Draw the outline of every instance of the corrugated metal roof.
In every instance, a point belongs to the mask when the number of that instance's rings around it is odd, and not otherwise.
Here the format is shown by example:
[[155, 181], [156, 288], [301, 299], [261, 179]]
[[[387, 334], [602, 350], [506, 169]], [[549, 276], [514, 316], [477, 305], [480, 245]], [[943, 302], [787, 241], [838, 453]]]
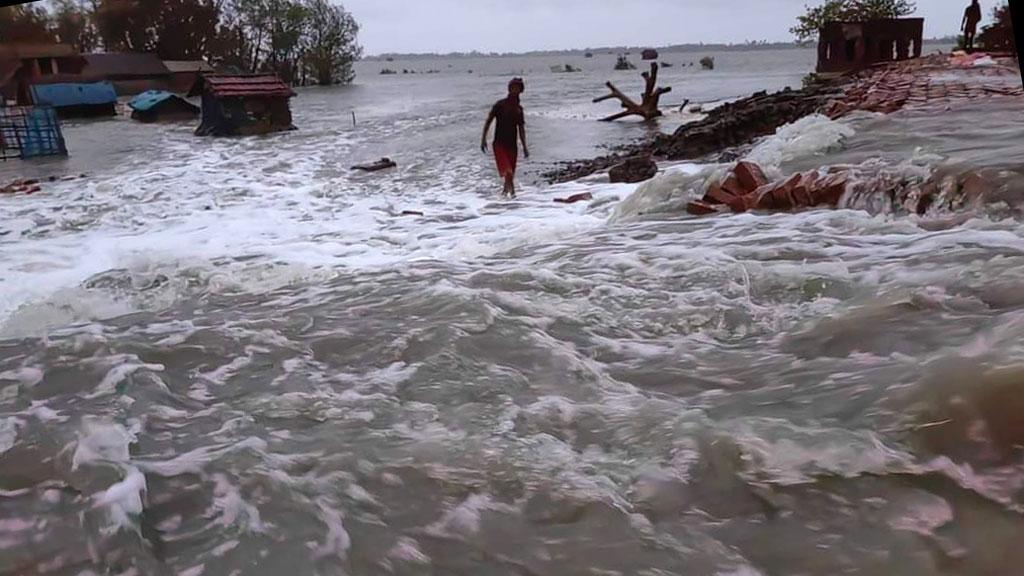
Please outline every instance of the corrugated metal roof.
[[34, 104], [41, 104], [50, 105], [57, 108], [82, 105], [96, 105], [114, 103], [117, 99], [116, 93], [112, 85], [108, 82], [97, 82], [95, 83], [70, 83], [35, 85], [31, 87]]
[[129, 102], [128, 106], [134, 110], [144, 112], [149, 110], [166, 101], [171, 100], [181, 101], [178, 104], [186, 106], [198, 112], [199, 108], [176, 95], [168, 91], [156, 90], [151, 90], [138, 95]]
[[198, 95], [204, 89], [216, 98], [233, 97], [292, 97], [294, 93], [289, 86], [276, 76], [272, 75], [204, 75], [190, 93], [190, 96]]
[[167, 91], [150, 90], [142, 93], [134, 97], [127, 105], [134, 110], [143, 111], [149, 110], [158, 104], [175, 96], [171, 93]]
[[98, 53], [83, 55], [87, 63], [85, 73], [97, 74], [109, 77], [141, 77], [164, 76], [170, 75], [170, 72], [161, 60], [154, 54], [130, 53]]
[[163, 63], [171, 73], [202, 72], [210, 73], [214, 72], [213, 66], [206, 62], [202, 61], [163, 61]]

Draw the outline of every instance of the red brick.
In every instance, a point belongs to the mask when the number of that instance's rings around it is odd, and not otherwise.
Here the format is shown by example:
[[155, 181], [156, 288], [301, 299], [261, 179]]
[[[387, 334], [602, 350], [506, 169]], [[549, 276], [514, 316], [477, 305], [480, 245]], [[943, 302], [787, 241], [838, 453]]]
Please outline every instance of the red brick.
[[762, 169], [755, 163], [747, 161], [739, 161], [733, 171], [733, 172], [745, 193], [753, 192], [768, 182], [768, 180]]
[[714, 214], [719, 211], [713, 206], [701, 201], [692, 201], [687, 204], [687, 212], [692, 215], [700, 216]]
[[718, 183], [712, 183], [707, 190], [702, 200], [709, 204], [726, 204], [735, 199], [735, 195], [724, 191]]
[[739, 181], [735, 174], [730, 173], [721, 184], [722, 190], [735, 196], [741, 196], [746, 193], [746, 190], [741, 186]]

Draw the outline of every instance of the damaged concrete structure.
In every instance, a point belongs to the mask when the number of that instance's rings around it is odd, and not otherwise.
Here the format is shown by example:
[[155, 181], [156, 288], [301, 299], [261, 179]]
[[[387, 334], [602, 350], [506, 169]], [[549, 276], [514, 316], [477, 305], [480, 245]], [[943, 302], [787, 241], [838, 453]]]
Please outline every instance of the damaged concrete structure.
[[919, 18], [873, 20], [862, 22], [830, 22], [821, 29], [819, 42], [817, 72], [822, 73], [832, 73], [858, 70], [877, 64], [919, 58], [922, 53], [924, 18]]

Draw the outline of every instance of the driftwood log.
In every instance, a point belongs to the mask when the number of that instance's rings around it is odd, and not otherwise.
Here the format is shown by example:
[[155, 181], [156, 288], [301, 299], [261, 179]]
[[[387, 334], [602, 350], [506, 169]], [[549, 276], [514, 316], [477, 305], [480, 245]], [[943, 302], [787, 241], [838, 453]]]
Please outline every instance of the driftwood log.
[[657, 80], [659, 67], [656, 62], [651, 62], [651, 71], [642, 73], [645, 83], [645, 88], [639, 104], [624, 94], [611, 82], [607, 82], [606, 85], [610, 91], [610, 94], [594, 99], [594, 103], [616, 98], [622, 103], [623, 111], [601, 120], [608, 122], [635, 115], [643, 117], [647, 121], [661, 116], [662, 113], [659, 108], [659, 103], [661, 96], [672, 91], [671, 87], [657, 87]]
[[366, 172], [374, 172], [391, 168], [397, 167], [397, 163], [389, 158], [383, 158], [371, 164], [356, 165], [349, 168], [352, 170], [358, 170]]

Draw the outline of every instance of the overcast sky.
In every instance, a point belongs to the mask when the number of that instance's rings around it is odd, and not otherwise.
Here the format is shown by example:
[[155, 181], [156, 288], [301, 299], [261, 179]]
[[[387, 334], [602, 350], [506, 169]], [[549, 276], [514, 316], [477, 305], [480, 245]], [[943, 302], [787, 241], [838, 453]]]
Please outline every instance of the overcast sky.
[[[390, 52], [445, 52], [478, 50], [484, 52], [514, 52], [624, 45], [665, 45], [704, 42], [742, 42], [748, 40], [784, 41], [792, 39], [788, 31], [807, 2], [816, 3], [820, 0], [340, 0], [362, 25], [360, 40], [368, 55]], [[968, 0], [917, 0], [918, 15], [926, 18], [926, 38], [956, 34]], [[987, 20], [995, 0], [982, 0]]]

